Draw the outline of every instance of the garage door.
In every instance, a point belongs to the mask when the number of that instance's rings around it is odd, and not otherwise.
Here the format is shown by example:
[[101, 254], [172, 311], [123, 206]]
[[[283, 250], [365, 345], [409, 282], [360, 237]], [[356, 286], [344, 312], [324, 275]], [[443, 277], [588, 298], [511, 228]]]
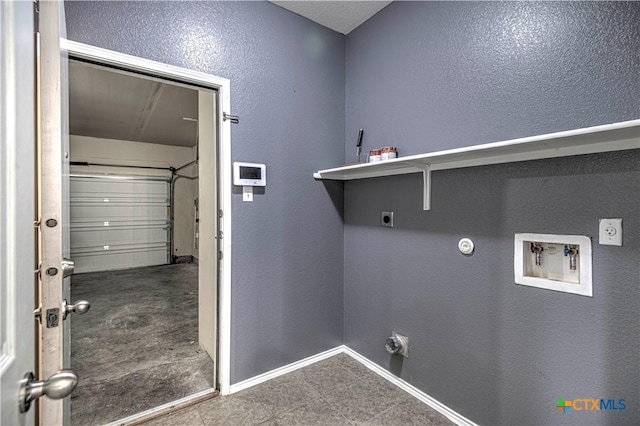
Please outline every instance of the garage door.
[[166, 179], [119, 177], [90, 177], [77, 175], [70, 178], [71, 256], [75, 263], [75, 273], [102, 271], [163, 264], [169, 263], [169, 249], [170, 227], [169, 213], [170, 201], [170, 186]]

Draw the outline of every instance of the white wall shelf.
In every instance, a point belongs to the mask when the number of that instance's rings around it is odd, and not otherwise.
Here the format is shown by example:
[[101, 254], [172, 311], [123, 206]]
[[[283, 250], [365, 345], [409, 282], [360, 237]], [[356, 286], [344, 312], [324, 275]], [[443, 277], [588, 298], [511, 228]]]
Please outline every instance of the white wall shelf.
[[424, 210], [430, 210], [431, 179], [429, 174], [433, 171], [541, 159], [614, 151], [633, 149], [640, 149], [640, 119], [628, 121], [579, 129], [453, 149], [403, 157], [382, 162], [352, 165], [323, 170], [314, 173], [314, 178], [324, 180], [351, 180], [414, 173], [423, 173], [423, 190]]

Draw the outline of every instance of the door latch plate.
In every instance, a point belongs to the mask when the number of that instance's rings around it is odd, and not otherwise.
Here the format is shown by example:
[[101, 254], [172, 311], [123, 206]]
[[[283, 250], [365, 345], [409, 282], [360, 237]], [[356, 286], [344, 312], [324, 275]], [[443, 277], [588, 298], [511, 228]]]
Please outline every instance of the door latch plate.
[[46, 310], [46, 324], [47, 328], [51, 328], [56, 327], [59, 325], [60, 310], [59, 308], [51, 308]]

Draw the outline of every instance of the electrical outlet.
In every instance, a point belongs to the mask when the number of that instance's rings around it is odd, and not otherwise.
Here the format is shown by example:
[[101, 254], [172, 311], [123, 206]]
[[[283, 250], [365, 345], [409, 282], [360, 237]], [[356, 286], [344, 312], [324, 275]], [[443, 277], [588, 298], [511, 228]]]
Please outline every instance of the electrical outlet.
[[394, 213], [392, 212], [382, 212], [381, 215], [381, 226], [386, 227], [393, 227], [393, 217]]
[[604, 218], [600, 219], [599, 226], [599, 245], [607, 245], [622, 246], [622, 218]]

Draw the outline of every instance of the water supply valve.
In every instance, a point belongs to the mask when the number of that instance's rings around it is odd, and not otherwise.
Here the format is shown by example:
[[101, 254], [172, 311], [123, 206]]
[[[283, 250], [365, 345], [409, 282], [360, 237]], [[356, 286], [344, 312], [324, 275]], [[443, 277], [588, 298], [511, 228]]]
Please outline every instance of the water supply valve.
[[564, 255], [569, 257], [569, 260], [570, 270], [576, 270], [577, 264], [577, 256], [579, 253], [579, 247], [575, 245], [565, 245], [564, 248]]
[[537, 266], [541, 266], [542, 258], [542, 253], [544, 249], [541, 243], [536, 242], [532, 242], [531, 245], [531, 252], [535, 254], [535, 265]]

